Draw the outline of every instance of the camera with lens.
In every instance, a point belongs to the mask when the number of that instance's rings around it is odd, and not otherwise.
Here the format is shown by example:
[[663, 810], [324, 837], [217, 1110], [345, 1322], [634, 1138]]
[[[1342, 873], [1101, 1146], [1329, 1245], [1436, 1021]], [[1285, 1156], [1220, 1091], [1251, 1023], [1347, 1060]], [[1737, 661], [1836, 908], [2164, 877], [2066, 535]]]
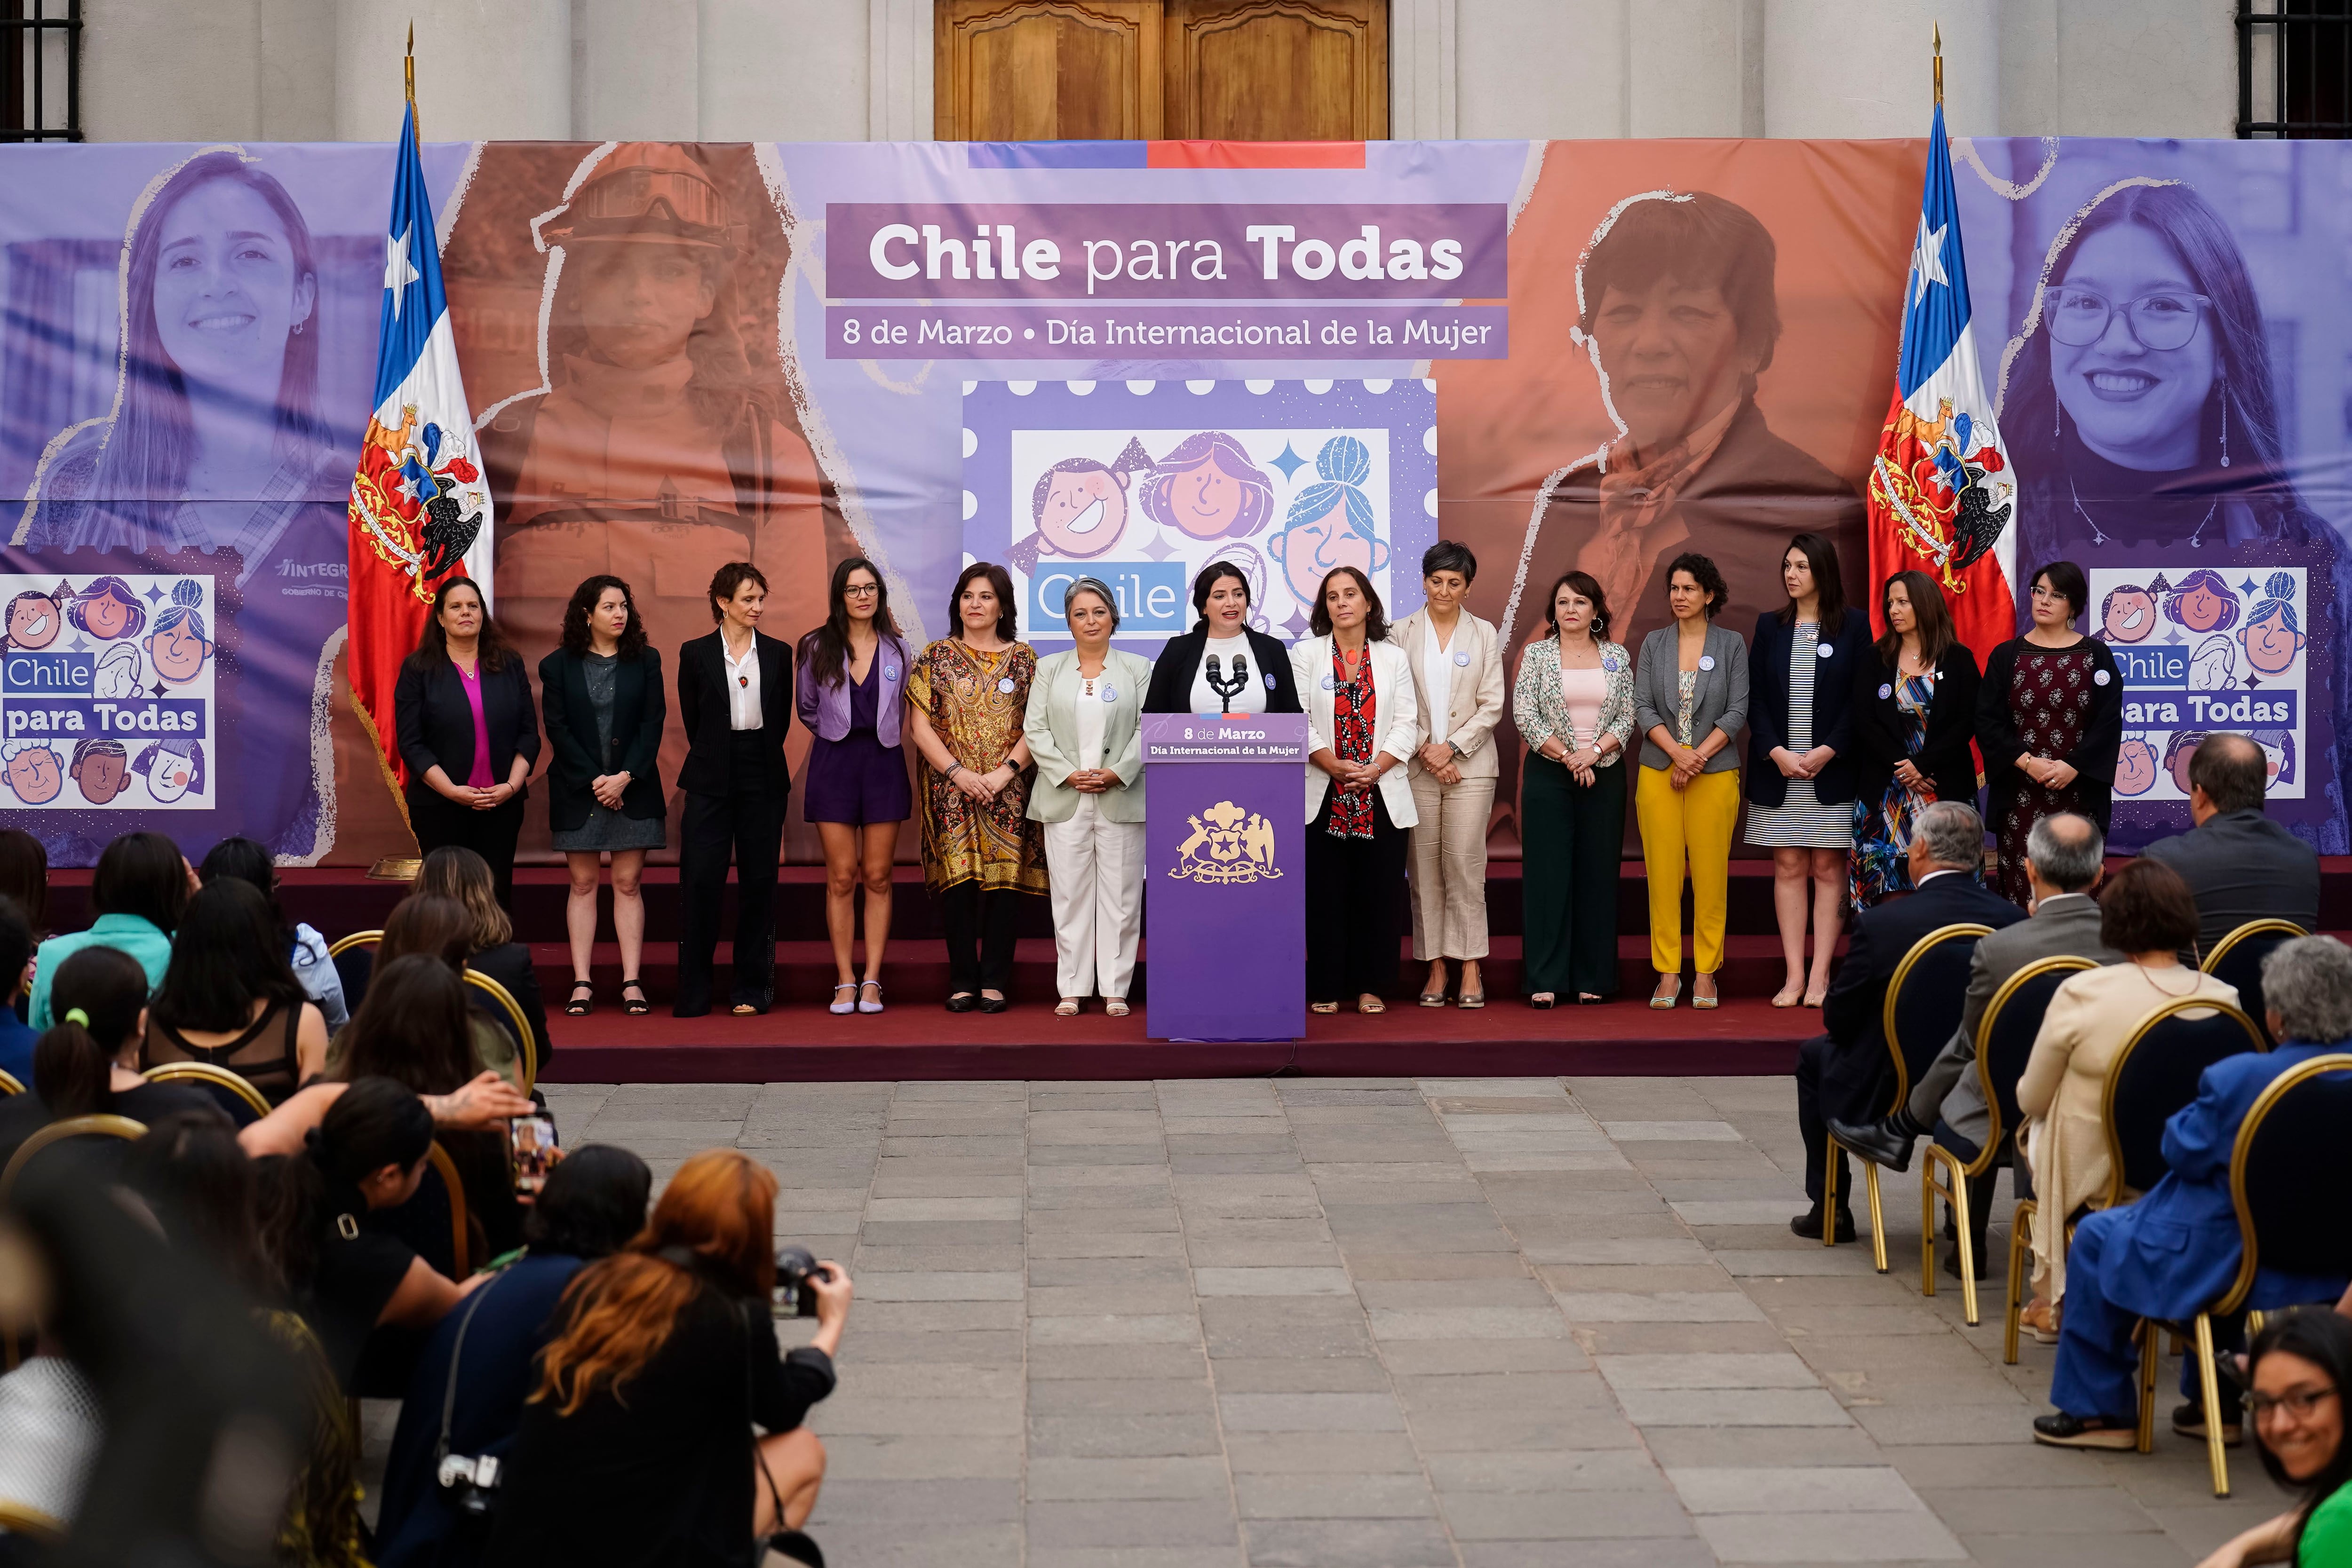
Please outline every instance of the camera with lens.
[[448, 1507], [464, 1521], [481, 1521], [489, 1517], [496, 1504], [496, 1491], [501, 1478], [501, 1463], [496, 1455], [467, 1456], [446, 1452], [439, 1460], [437, 1483], [447, 1495]]
[[807, 1249], [796, 1245], [779, 1248], [775, 1259], [775, 1277], [774, 1316], [814, 1319], [818, 1314], [818, 1296], [812, 1281], [818, 1279], [829, 1283], [835, 1277], [833, 1270], [818, 1262]]

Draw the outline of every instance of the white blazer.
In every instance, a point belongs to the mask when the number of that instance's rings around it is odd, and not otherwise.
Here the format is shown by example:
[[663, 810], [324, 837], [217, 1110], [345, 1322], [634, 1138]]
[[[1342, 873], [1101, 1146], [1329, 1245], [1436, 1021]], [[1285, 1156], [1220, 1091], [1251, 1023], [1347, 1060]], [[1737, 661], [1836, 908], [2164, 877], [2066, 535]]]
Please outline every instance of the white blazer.
[[[1409, 657], [1393, 638], [1367, 644], [1371, 658], [1377, 727], [1374, 747], [1399, 759], [1380, 777], [1377, 786], [1393, 824], [1401, 829], [1415, 826], [1418, 821], [1406, 767], [1424, 739]], [[1300, 640], [1289, 650], [1293, 674], [1309, 724], [1308, 753], [1332, 747], [1335, 730], [1335, 694], [1329, 684], [1333, 651], [1328, 635]], [[1310, 760], [1305, 768], [1305, 821], [1311, 825], [1320, 810], [1331, 781], [1328, 774]]]

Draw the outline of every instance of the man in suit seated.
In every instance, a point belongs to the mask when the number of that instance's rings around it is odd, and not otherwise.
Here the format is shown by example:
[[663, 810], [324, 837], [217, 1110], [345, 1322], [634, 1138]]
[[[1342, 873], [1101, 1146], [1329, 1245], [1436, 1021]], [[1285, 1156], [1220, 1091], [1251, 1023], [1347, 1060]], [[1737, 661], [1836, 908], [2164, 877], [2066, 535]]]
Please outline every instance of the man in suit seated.
[[[2032, 897], [2030, 918], [1982, 938], [1975, 949], [1962, 1015], [1953, 1037], [1913, 1087], [1906, 1105], [1876, 1122], [1859, 1125], [1831, 1118], [1828, 1134], [1845, 1150], [1898, 1172], [1908, 1168], [1914, 1139], [1929, 1134], [1964, 1162], [1975, 1159], [1990, 1130], [1990, 1112], [1975, 1066], [1977, 1036], [1985, 1010], [2010, 978], [2032, 963], [2056, 956], [2082, 956], [2102, 965], [2121, 962], [2122, 956], [2102, 946], [2100, 907], [2092, 895], [2103, 869], [2104, 840], [2095, 822], [2074, 813], [2058, 813], [2038, 821], [2029, 834], [2027, 858]], [[1980, 1274], [1994, 1183], [1974, 1182], [1969, 1196], [1977, 1267]], [[1948, 1271], [1958, 1273], [1956, 1253], [1948, 1261]]]
[[[1984, 839], [1981, 819], [1969, 805], [1938, 800], [1919, 812], [1908, 852], [1914, 892], [1863, 913], [1823, 1007], [1824, 1033], [1801, 1044], [1796, 1071], [1800, 1122], [1806, 1146], [1806, 1188], [1812, 1208], [1790, 1221], [1792, 1232], [1819, 1239], [1822, 1233], [1827, 1120], [1864, 1124], [1885, 1112], [1894, 1075], [1882, 1023], [1886, 989], [1904, 957], [1920, 938], [1948, 924], [1978, 923], [1998, 929], [2024, 920], [2024, 913], [1979, 882]], [[1851, 1211], [1842, 1205], [1834, 1217], [1836, 1240], [1851, 1240], [1854, 1233]], [[1849, 1191], [1845, 1156], [1837, 1154], [1840, 1194]]]
[[[2051, 1396], [2057, 1412], [2033, 1422], [2035, 1440], [2055, 1446], [2126, 1449], [2136, 1447], [2137, 1354], [2133, 1332], [2141, 1317], [2181, 1323], [2219, 1299], [2242, 1264], [2241, 1242], [2231, 1196], [2230, 1168], [2237, 1134], [2252, 1103], [2278, 1075], [2315, 1055], [2344, 1050], [2352, 1034], [2352, 951], [2332, 937], [2310, 936], [2284, 943], [2263, 962], [2263, 997], [2277, 1050], [2233, 1055], [2205, 1070], [2196, 1101], [2169, 1118], [2161, 1148], [2169, 1170], [2138, 1202], [2090, 1214], [2076, 1228], [2068, 1254], [2068, 1281]], [[2245, 1306], [2258, 1310], [2336, 1300], [2352, 1280], [2295, 1275], [2261, 1269]], [[2193, 1399], [2173, 1414], [2174, 1430], [2202, 1438], [2202, 1407]], [[2231, 1439], [2238, 1435], [2235, 1400], [2226, 1400], [2221, 1414]], [[2184, 1359], [2183, 1391], [2194, 1391], [2198, 1371], [2193, 1354]]]
[[2191, 831], [2155, 841], [2143, 852], [2169, 865], [2188, 882], [2199, 913], [2201, 947], [2209, 955], [2230, 932], [2251, 920], [2273, 917], [2291, 921], [2307, 932], [2318, 929], [2321, 878], [2317, 853], [2263, 814], [2267, 768], [2263, 748], [2245, 736], [2219, 731], [2205, 737], [2191, 755], [2189, 807], [2194, 827]]

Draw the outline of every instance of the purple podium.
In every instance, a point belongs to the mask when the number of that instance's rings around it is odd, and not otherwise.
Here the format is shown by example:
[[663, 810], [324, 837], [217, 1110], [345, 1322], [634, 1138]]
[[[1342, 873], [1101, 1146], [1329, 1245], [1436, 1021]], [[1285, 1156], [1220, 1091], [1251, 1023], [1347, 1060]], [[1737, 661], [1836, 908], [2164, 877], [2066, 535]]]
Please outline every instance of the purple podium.
[[1145, 715], [1140, 736], [1148, 779], [1146, 925], [1150, 967], [1147, 1036], [1158, 1040], [1216, 1041], [1289, 1040], [1304, 1038], [1306, 1019], [1303, 868], [1303, 789], [1307, 726], [1303, 715]]

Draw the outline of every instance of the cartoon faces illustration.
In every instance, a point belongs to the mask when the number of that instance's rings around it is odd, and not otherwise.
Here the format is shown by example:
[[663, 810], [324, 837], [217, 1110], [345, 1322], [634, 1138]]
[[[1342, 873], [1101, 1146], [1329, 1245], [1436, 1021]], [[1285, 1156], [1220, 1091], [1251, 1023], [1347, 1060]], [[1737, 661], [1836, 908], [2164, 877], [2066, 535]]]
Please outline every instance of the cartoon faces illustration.
[[24, 804], [36, 806], [49, 803], [62, 791], [66, 766], [55, 743], [46, 740], [16, 740], [0, 745], [0, 776]]
[[2164, 758], [2164, 768], [2171, 777], [2181, 796], [2187, 798], [2192, 787], [2189, 773], [2192, 758], [2197, 747], [2206, 738], [2209, 732], [2185, 730], [2173, 732]]
[[2126, 584], [2113, 589], [2103, 599], [2100, 614], [2102, 637], [2112, 643], [2132, 643], [2146, 640], [2158, 625], [2158, 609], [2154, 596], [2147, 588]]
[[2249, 730], [2248, 737], [2264, 754], [2266, 771], [2266, 788], [2295, 782], [2295, 747], [2293, 733], [2282, 727]]
[[1272, 516], [1274, 487], [1234, 437], [1221, 432], [1203, 432], [1185, 438], [1140, 485], [1137, 500], [1150, 518], [1181, 535], [1201, 540], [1246, 537], [1258, 531]]
[[2261, 674], [2278, 675], [2288, 670], [2305, 644], [2294, 602], [2294, 580], [2287, 572], [2273, 572], [2266, 580], [2260, 597], [2253, 601], [2239, 636], [2251, 666]]
[[5, 643], [6, 647], [31, 650], [42, 649], [56, 640], [63, 625], [63, 615], [55, 595], [38, 591], [19, 592], [9, 601], [5, 612]]
[[2189, 660], [2186, 680], [2187, 689], [2194, 691], [2217, 691], [2232, 686], [2236, 643], [2224, 633], [2215, 632], [2200, 642]]
[[145, 780], [150, 795], [159, 804], [171, 804], [191, 793], [203, 794], [205, 779], [203, 743], [192, 740], [173, 740], [151, 744], [142, 749], [131, 764], [131, 769]]
[[75, 746], [69, 773], [85, 800], [93, 805], [106, 805], [129, 787], [130, 770], [126, 748], [121, 741], [109, 738], [88, 738]]
[[1267, 549], [1281, 568], [1293, 597], [1303, 605], [1318, 601], [1325, 576], [1335, 568], [1352, 565], [1370, 575], [1386, 565], [1388, 547], [1378, 536], [1375, 510], [1363, 487], [1371, 476], [1370, 453], [1363, 442], [1349, 436], [1334, 436], [1321, 446], [1315, 462], [1318, 481], [1303, 488], [1290, 505], [1282, 530], [1268, 540]]
[[167, 685], [184, 685], [198, 677], [215, 647], [207, 636], [205, 622], [199, 609], [203, 596], [201, 584], [192, 580], [183, 580], [173, 586], [173, 604], [156, 618], [153, 630], [142, 643], [161, 681]]
[[2155, 786], [2160, 771], [2155, 748], [2145, 737], [2130, 736], [2125, 738], [2118, 753], [2114, 788], [2118, 796], [2132, 797], [2143, 795]]
[[2184, 576], [2163, 603], [2163, 616], [2192, 632], [2226, 632], [2236, 623], [2241, 611], [2237, 594], [2215, 570], [2201, 568]]
[[94, 580], [66, 609], [67, 619], [77, 628], [100, 642], [136, 638], [146, 625], [147, 609], [121, 578], [109, 574]]
[[93, 677], [93, 695], [101, 698], [121, 699], [140, 695], [142, 663], [139, 645], [128, 643], [117, 643], [107, 647], [97, 658]]
[[1108, 553], [1121, 538], [1128, 517], [1131, 476], [1150, 468], [1150, 459], [1139, 441], [1132, 438], [1109, 466], [1084, 456], [1061, 459], [1040, 476], [1034, 488], [1031, 508], [1036, 532], [1014, 545], [1011, 563], [1024, 573], [1034, 570], [1037, 558], [1047, 553], [1076, 559], [1093, 559]]

